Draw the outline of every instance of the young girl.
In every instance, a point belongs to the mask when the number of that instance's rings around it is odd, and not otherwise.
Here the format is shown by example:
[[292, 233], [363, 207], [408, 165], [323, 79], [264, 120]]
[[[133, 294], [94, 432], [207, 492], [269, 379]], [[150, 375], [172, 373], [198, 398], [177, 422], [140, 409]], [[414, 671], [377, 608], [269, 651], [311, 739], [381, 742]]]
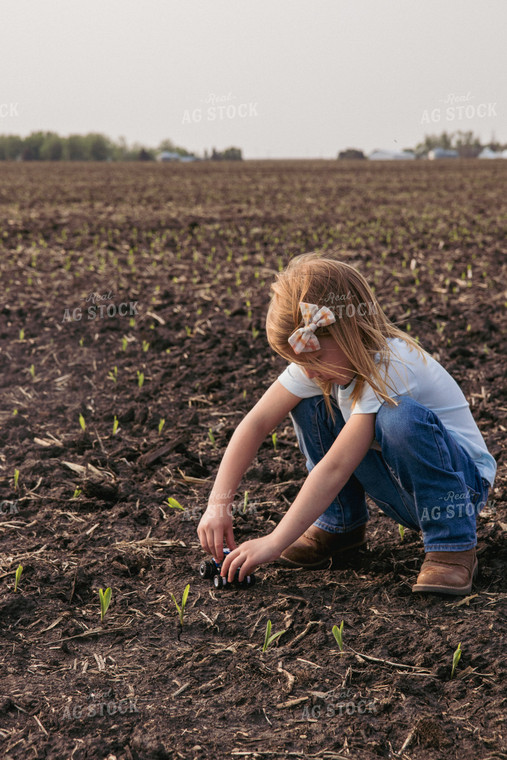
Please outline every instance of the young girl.
[[[426, 556], [413, 591], [458, 595], [469, 593], [477, 570], [476, 547], [476, 515], [484, 506], [496, 472], [496, 462], [489, 453], [460, 388], [443, 367], [387, 319], [365, 279], [351, 265], [314, 253], [295, 257], [273, 285], [266, 326], [269, 345], [290, 363], [238, 426], [224, 454], [207, 507], [197, 531], [203, 549], [222, 561], [224, 538], [231, 551], [223, 562], [221, 574], [232, 581], [238, 567], [240, 581], [262, 563], [278, 559], [286, 566], [316, 569], [330, 566], [333, 555], [364, 544], [367, 519], [366, 494], [396, 523], [422, 532]], [[264, 438], [290, 413], [309, 473], [292, 505], [273, 531], [266, 536], [235, 545], [230, 508], [237, 487]]]

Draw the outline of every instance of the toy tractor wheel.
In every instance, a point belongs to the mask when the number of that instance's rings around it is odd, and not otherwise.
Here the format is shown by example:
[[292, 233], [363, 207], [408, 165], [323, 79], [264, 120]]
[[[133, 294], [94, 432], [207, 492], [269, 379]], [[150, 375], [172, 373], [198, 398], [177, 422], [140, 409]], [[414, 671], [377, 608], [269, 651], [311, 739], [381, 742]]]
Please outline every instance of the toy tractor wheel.
[[255, 575], [251, 574], [251, 575], [246, 576], [243, 580], [240, 585], [243, 587], [250, 587], [254, 585], [255, 583]]
[[204, 560], [199, 567], [199, 574], [201, 578], [211, 578], [213, 574], [213, 564], [208, 560]]
[[220, 575], [219, 574], [214, 576], [213, 580], [213, 584], [216, 589], [220, 589], [224, 587], [226, 582], [224, 578]]

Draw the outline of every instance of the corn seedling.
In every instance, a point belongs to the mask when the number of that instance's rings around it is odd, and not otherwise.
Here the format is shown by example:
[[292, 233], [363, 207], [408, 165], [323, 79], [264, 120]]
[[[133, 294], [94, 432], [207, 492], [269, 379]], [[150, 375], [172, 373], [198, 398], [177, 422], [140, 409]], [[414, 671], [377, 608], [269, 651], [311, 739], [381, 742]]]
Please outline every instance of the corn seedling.
[[18, 485], [19, 475], [20, 473], [18, 469], [15, 469], [14, 472], [14, 489], [16, 490], [18, 489]]
[[184, 613], [189, 591], [190, 587], [188, 583], [183, 592], [181, 603], [181, 607], [177, 602], [173, 594], [171, 592], [170, 595], [178, 611], [179, 618], [181, 627], [183, 627], [184, 617]]
[[143, 339], [142, 348], [143, 346], [143, 351], [146, 352], [148, 351], [150, 344], [148, 341], [144, 340]]
[[32, 377], [33, 380], [35, 380], [35, 369], [34, 364], [32, 364], [29, 369], [29, 372]]
[[462, 651], [461, 648], [461, 643], [459, 643], [458, 646], [453, 655], [451, 674], [451, 680], [454, 676], [454, 674], [457, 666], [460, 660]]
[[265, 636], [263, 645], [262, 652], [265, 652], [270, 645], [277, 639], [287, 631], [283, 630], [274, 634], [271, 634], [271, 620], [268, 620], [266, 628]]
[[22, 328], [19, 333], [19, 339], [20, 341], [24, 341], [24, 329]]
[[243, 513], [247, 513], [246, 512], [248, 501], [248, 493], [250, 493], [246, 490], [244, 494], [244, 500], [243, 509]]
[[122, 350], [125, 351], [127, 347], [128, 341], [126, 337], [123, 337], [122, 340]]
[[144, 374], [138, 370], [137, 371], [138, 388], [142, 388], [144, 381]]
[[404, 540], [405, 530], [404, 526], [400, 524], [398, 524], [398, 528], [401, 540], [402, 541]]
[[15, 417], [18, 413], [18, 410], [17, 408], [13, 410], [13, 414]]
[[164, 426], [165, 422], [165, 418], [161, 418], [159, 422], [158, 429], [158, 434], [160, 435]]
[[16, 592], [18, 588], [18, 586], [21, 576], [23, 569], [22, 565], [20, 564], [17, 569], [15, 575], [15, 582], [14, 591]]
[[172, 497], [167, 497], [168, 506], [171, 508], [183, 511], [185, 509], [184, 508], [177, 500]]
[[342, 638], [344, 623], [342, 619], [340, 626], [334, 625], [332, 629], [332, 632], [338, 645], [341, 652], [343, 652], [343, 636]]
[[117, 381], [117, 375], [118, 373], [117, 366], [115, 365], [112, 370], [110, 370], [108, 374], [108, 378], [112, 380], [112, 381], [116, 383]]
[[82, 347], [84, 342], [84, 337], [81, 337], [79, 341], [79, 346]]
[[259, 330], [255, 329], [257, 328], [252, 328], [252, 336], [254, 340], [258, 337], [259, 333]]
[[273, 434], [272, 432], [272, 439], [273, 447], [276, 454], [277, 451], [277, 435], [275, 431]]
[[114, 415], [113, 427], [113, 431], [112, 432], [113, 436], [117, 434], [119, 423], [116, 415]]
[[216, 442], [212, 430], [211, 426], [208, 431], [208, 437], [210, 441], [213, 446], [216, 446]]
[[99, 589], [99, 593], [101, 613], [101, 622], [103, 621], [110, 604], [112, 592], [109, 586], [104, 592], [102, 588]]
[[72, 498], [77, 498], [81, 493], [82, 491], [83, 490], [78, 487], [76, 487]]
[[84, 418], [82, 414], [80, 414], [79, 417], [79, 421], [82, 431], [85, 432], [86, 430], [86, 423]]

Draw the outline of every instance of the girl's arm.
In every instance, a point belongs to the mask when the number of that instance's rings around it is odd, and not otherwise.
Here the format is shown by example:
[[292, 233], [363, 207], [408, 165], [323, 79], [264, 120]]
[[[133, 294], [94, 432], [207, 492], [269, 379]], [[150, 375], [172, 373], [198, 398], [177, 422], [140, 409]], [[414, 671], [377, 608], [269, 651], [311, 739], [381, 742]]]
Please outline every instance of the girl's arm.
[[243, 543], [227, 556], [222, 566], [221, 574], [232, 582], [237, 569], [241, 567], [239, 576], [240, 580], [253, 571], [258, 565], [275, 559], [313, 523], [328, 507], [347, 482], [368, 451], [374, 438], [375, 426], [375, 413], [352, 415], [323, 459], [312, 469], [295, 500], [276, 528], [266, 536]]
[[239, 424], [230, 440], [223, 457], [210, 495], [207, 508], [199, 524], [197, 531], [203, 549], [212, 554], [219, 562], [223, 557], [223, 544], [225, 536], [229, 548], [234, 549], [235, 545], [232, 527], [231, 507], [236, 490], [242, 477], [254, 458], [261, 444], [269, 433], [274, 429], [299, 402], [300, 398], [286, 390], [277, 379], [268, 389], [257, 403]]

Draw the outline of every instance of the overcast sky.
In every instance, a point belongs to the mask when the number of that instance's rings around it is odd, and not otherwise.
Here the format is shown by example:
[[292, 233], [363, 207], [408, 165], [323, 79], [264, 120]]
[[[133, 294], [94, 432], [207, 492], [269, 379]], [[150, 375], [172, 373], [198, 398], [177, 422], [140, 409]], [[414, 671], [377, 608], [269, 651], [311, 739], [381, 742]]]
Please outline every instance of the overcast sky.
[[334, 157], [346, 147], [397, 149], [415, 146], [426, 134], [471, 129], [487, 142], [493, 137], [507, 143], [507, 0], [337, 0], [0, 0], [0, 133], [26, 135], [35, 130], [51, 130], [63, 135], [95, 131], [156, 147], [164, 137], [199, 154], [213, 148], [242, 147], [244, 158]]

